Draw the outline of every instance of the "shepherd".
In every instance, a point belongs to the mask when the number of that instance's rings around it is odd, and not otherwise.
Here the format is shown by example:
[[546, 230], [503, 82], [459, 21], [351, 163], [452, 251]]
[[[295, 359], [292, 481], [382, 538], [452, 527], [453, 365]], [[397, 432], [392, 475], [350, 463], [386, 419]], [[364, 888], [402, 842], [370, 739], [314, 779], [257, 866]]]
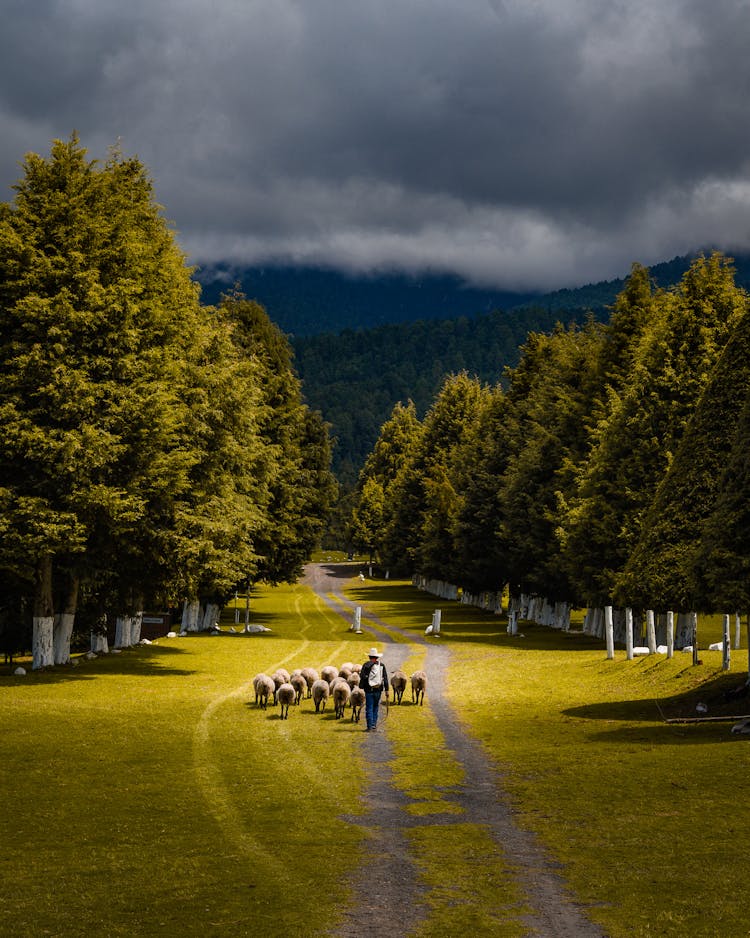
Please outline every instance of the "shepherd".
[[365, 691], [366, 732], [375, 732], [377, 727], [379, 706], [382, 693], [384, 692], [388, 701], [389, 685], [388, 677], [385, 665], [381, 662], [382, 654], [374, 647], [369, 650], [368, 660], [362, 667], [360, 674], [360, 685]]

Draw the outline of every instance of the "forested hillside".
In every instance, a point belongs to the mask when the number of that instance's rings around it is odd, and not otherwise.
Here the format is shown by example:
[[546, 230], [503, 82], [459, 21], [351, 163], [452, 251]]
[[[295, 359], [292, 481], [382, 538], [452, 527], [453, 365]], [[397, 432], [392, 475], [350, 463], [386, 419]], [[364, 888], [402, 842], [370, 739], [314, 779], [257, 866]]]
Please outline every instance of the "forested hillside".
[[424, 413], [448, 374], [465, 370], [484, 382], [495, 383], [501, 379], [505, 367], [517, 363], [520, 348], [530, 331], [550, 331], [558, 320], [582, 322], [589, 314], [582, 309], [566, 311], [530, 307], [507, 313], [499, 311], [477, 317], [390, 325], [367, 331], [346, 330], [339, 335], [325, 335], [294, 340], [296, 363], [309, 407], [319, 411], [331, 425], [335, 441], [333, 463], [334, 472], [345, 486], [352, 485], [385, 420], [396, 402], [412, 399], [420, 416]]
[[338, 332], [344, 329], [371, 329], [385, 324], [478, 315], [499, 308], [509, 308], [535, 299], [534, 293], [473, 288], [454, 276], [427, 274], [417, 277], [395, 274], [349, 276], [332, 270], [276, 266], [233, 269], [222, 266], [197, 271], [197, 280], [201, 284], [203, 303], [217, 304], [222, 294], [236, 287], [246, 296], [264, 305], [275, 323], [288, 335], [303, 336]]
[[[367, 330], [346, 329], [339, 334], [295, 337], [293, 341], [297, 367], [308, 403], [330, 423], [336, 441], [333, 466], [339, 480], [347, 486], [352, 484], [382, 425], [396, 401], [414, 400], [418, 414], [423, 415], [447, 375], [464, 370], [490, 384], [500, 380], [506, 367], [517, 364], [520, 348], [530, 331], [549, 332], [558, 323], [583, 323], [588, 316], [604, 322], [626, 281], [619, 279], [543, 295], [536, 302], [469, 316], [393, 324]], [[677, 284], [691, 265], [690, 257], [680, 257], [654, 266], [648, 273], [654, 286], [666, 288]], [[750, 256], [735, 258], [736, 282], [741, 287], [750, 286]]]

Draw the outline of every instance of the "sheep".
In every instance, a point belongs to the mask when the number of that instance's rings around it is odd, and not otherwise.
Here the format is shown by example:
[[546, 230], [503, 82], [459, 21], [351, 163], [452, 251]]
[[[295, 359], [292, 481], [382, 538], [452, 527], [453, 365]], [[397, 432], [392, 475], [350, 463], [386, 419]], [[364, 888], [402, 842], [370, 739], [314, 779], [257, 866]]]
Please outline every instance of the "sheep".
[[390, 681], [390, 685], [394, 695], [395, 702], [400, 705], [402, 701], [403, 694], [407, 686], [408, 680], [407, 676], [402, 670], [397, 670], [392, 674]]
[[332, 692], [335, 708], [335, 712], [336, 718], [343, 717], [346, 705], [349, 701], [351, 695], [351, 691], [348, 683], [344, 680], [340, 680], [333, 684]]
[[327, 680], [319, 679], [314, 682], [312, 688], [312, 698], [314, 702], [316, 713], [325, 711], [326, 703], [330, 695], [330, 688]]
[[427, 678], [426, 673], [422, 670], [414, 672], [411, 676], [412, 701], [418, 703], [423, 704], [425, 689], [426, 691]]
[[357, 673], [359, 674], [361, 670], [362, 666], [361, 664], [357, 663], [352, 665], [352, 671]]
[[277, 669], [272, 676], [275, 686], [273, 702], [276, 704], [278, 691], [281, 685], [290, 681], [290, 675], [285, 669]]
[[289, 683], [294, 687], [295, 693], [295, 704], [299, 704], [303, 696], [307, 690], [307, 682], [304, 676], [300, 673], [291, 676]]
[[321, 678], [329, 684], [329, 688], [335, 678], [338, 677], [338, 669], [333, 666], [326, 666], [321, 669]]
[[281, 719], [288, 719], [288, 713], [290, 704], [294, 703], [296, 694], [295, 689], [290, 683], [282, 683], [277, 690], [277, 698], [281, 709], [280, 716]]
[[352, 669], [346, 665], [342, 665], [338, 672], [338, 676], [347, 680], [351, 673], [352, 673]]
[[351, 672], [354, 668], [354, 664], [348, 660], [347, 662], [343, 663], [340, 667], [339, 673], [344, 670]]
[[260, 705], [261, 709], [266, 710], [269, 695], [275, 695], [275, 685], [272, 679], [264, 673], [260, 673], [253, 678], [253, 684], [255, 692], [255, 704]]
[[352, 689], [360, 684], [360, 675], [356, 672], [351, 672], [347, 678], [347, 682]]
[[359, 723], [361, 710], [365, 703], [366, 699], [365, 691], [360, 686], [356, 686], [351, 689], [350, 703], [352, 710], [351, 721]]
[[315, 681], [319, 679], [319, 674], [315, 669], [308, 667], [302, 669], [302, 676], [306, 679], [307, 685], [307, 697], [310, 698], [312, 694], [312, 687]]

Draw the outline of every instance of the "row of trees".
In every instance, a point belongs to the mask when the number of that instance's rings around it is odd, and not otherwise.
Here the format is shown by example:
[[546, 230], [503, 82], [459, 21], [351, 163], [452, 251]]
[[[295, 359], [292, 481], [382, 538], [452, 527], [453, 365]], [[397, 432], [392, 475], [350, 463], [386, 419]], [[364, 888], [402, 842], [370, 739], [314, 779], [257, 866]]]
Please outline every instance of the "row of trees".
[[376, 552], [388, 567], [460, 585], [472, 592], [510, 587], [512, 595], [526, 594], [595, 608], [610, 604], [666, 611], [736, 610], [750, 607], [750, 546], [745, 532], [750, 503], [750, 309], [747, 293], [736, 285], [731, 260], [717, 254], [696, 259], [675, 288], [655, 289], [647, 269], [635, 264], [607, 322], [556, 328], [552, 334], [529, 334], [518, 366], [508, 372], [503, 386], [488, 387], [462, 373], [448, 378], [422, 422], [411, 404], [397, 405], [360, 473], [351, 531], [358, 546]]
[[34, 668], [68, 661], [74, 616], [101, 627], [105, 615], [130, 616], [143, 608], [170, 607], [184, 600], [221, 603], [240, 582], [261, 578], [273, 581], [294, 579], [318, 538], [334, 491], [327, 426], [303, 404], [288, 344], [260, 307], [238, 295], [225, 297], [218, 307], [203, 307], [189, 267], [155, 201], [151, 182], [142, 163], [113, 150], [104, 165], [89, 159], [75, 136], [54, 143], [49, 158], [27, 155], [13, 203], [0, 205], [0, 560], [0, 624], [9, 628], [28, 617], [33, 620]]

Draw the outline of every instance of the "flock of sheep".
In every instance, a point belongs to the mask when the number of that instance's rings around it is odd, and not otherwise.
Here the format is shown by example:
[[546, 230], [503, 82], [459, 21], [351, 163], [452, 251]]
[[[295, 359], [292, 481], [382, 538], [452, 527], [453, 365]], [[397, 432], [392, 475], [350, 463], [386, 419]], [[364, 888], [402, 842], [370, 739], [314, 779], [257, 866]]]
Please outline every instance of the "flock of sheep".
[[[287, 719], [290, 705], [299, 704], [303, 697], [312, 698], [316, 713], [324, 711], [328, 700], [332, 698], [337, 719], [343, 717], [347, 706], [351, 707], [351, 720], [358, 723], [365, 700], [365, 691], [359, 686], [361, 665], [345, 662], [340, 668], [330, 665], [323, 667], [320, 673], [313, 668], [307, 667], [289, 672], [281, 668], [270, 675], [259, 673], [253, 679], [256, 705], [265, 711], [270, 697], [279, 706], [281, 719]], [[412, 702], [423, 704], [427, 681], [425, 671], [416, 671], [409, 678], [402, 670], [397, 670], [390, 678], [390, 686], [396, 703], [401, 704], [406, 687], [411, 684]]]

